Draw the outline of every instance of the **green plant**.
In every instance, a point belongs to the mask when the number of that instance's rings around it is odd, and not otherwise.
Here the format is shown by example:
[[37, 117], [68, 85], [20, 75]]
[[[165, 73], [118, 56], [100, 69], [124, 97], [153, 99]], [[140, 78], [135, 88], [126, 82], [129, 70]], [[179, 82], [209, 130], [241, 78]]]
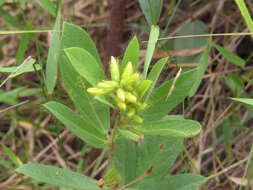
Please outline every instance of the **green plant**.
[[[184, 119], [180, 116], [166, 115], [170, 110], [182, 101], [190, 93], [192, 84], [194, 84], [197, 69], [185, 72], [178, 77], [176, 81], [172, 79], [157, 87], [155, 85], [163, 67], [167, 63], [167, 58], [163, 58], [156, 63], [146, 77], [138, 72], [139, 63], [138, 58], [138, 42], [135, 36], [129, 44], [122, 61], [112, 58], [110, 65], [111, 80], [106, 77], [103, 71], [99, 56], [93, 43], [86, 32], [71, 24], [65, 23], [61, 41], [64, 52], [60, 57], [60, 63], [61, 75], [66, 89], [80, 113], [80, 116], [64, 105], [54, 101], [49, 102], [43, 105], [71, 131], [91, 146], [108, 151], [109, 167], [104, 176], [105, 184], [104, 189], [124, 189], [129, 186], [139, 189], [152, 189], [158, 185], [161, 189], [168, 187], [178, 189], [189, 187], [188, 189], [194, 189], [204, 181], [204, 177], [192, 174], [185, 174], [166, 177], [169, 169], [182, 149], [183, 138], [191, 137], [199, 133], [201, 127], [198, 122]], [[79, 189], [99, 189], [99, 183], [93, 179], [68, 170], [34, 163], [30, 163], [18, 168], [17, 172], [25, 174], [43, 182], [58, 186]], [[185, 181], [182, 185], [181, 180]], [[84, 48], [80, 47], [85, 44]]]
[[[168, 58], [159, 59], [151, 69], [151, 61], [159, 35], [159, 28], [156, 24], [160, 14], [160, 10], [154, 17], [146, 11], [145, 16], [150, 19], [151, 29], [143, 71], [139, 72], [141, 67], [139, 59], [139, 44], [136, 36], [131, 40], [125, 52], [122, 60], [112, 57], [110, 63], [110, 77], [106, 76], [97, 50], [93, 42], [87, 33], [79, 27], [68, 23], [63, 23], [63, 33], [56, 31], [61, 29], [59, 24], [60, 14], [58, 16], [52, 40], [50, 51], [47, 66], [46, 81], [48, 93], [51, 94], [56, 83], [57, 65], [59, 63], [61, 77], [65, 88], [80, 114], [76, 113], [62, 103], [51, 101], [43, 105], [47, 109], [73, 133], [92, 147], [102, 149], [107, 153], [108, 165], [107, 170], [103, 172], [103, 177], [99, 181], [72, 171], [51, 166], [34, 163], [29, 163], [21, 166], [16, 171], [31, 177], [39, 181], [60, 187], [81, 190], [93, 190], [102, 189], [121, 190], [125, 189], [134, 190], [148, 189], [194, 190], [206, 180], [203, 176], [192, 174], [185, 174], [171, 175], [169, 170], [182, 150], [184, 138], [196, 136], [202, 128], [199, 123], [192, 120], [184, 119], [182, 115], [167, 115], [170, 111], [188, 96], [193, 94], [199, 85], [203, 70], [201, 67], [179, 74], [173, 79], [166, 81], [159, 85], [158, 80], [159, 76], [167, 62]], [[152, 8], [154, 1], [139, 1], [145, 9]], [[208, 56], [207, 50], [202, 58], [206, 60]]]

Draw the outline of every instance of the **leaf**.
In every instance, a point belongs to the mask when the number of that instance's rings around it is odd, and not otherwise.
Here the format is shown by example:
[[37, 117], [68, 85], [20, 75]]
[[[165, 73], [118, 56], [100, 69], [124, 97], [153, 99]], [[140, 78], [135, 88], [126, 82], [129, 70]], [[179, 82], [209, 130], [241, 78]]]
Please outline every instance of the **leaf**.
[[35, 163], [29, 163], [17, 169], [16, 168], [16, 172], [21, 173], [41, 182], [46, 183], [57, 186], [62, 187], [79, 189], [80, 190], [99, 190], [98, 183], [97, 181], [93, 179], [78, 173], [73, 172], [67, 169], [58, 168], [53, 166], [44, 165]]
[[170, 90], [173, 83], [173, 79], [166, 82], [159, 87], [154, 89], [148, 101], [150, 105], [143, 113], [144, 121], [150, 121], [162, 119], [165, 116], [177, 105], [183, 101], [188, 95], [192, 87], [196, 80], [196, 75], [198, 71], [197, 69], [193, 69], [193, 70], [186, 72], [182, 73], [175, 83], [175, 87], [170, 96], [168, 96], [168, 94]]
[[64, 124], [66, 128], [67, 128], [77, 136], [90, 145], [95, 147], [97, 148], [101, 148], [105, 147], [105, 138], [104, 131], [100, 131], [102, 129], [95, 125], [84, 119], [80, 117], [75, 113], [67, 107], [65, 105], [55, 102], [52, 101], [45, 104], [44, 103], [44, 107], [48, 109], [56, 118]]
[[139, 53], [140, 49], [138, 40], [136, 36], [134, 36], [134, 37], [130, 42], [128, 45], [128, 46], [125, 51], [123, 59], [121, 64], [120, 67], [121, 72], [123, 71], [126, 66], [128, 62], [132, 62], [133, 67], [136, 72], [136, 70], [139, 64]]
[[247, 98], [230, 98], [235, 101], [236, 101], [250, 105], [253, 105], [253, 99]]
[[202, 78], [208, 65], [209, 52], [209, 48], [207, 48], [201, 56], [199, 62], [197, 69], [197, 72], [195, 76], [195, 82], [194, 82], [192, 87], [189, 93], [190, 98], [191, 97], [195, 94], [198, 89], [199, 85], [201, 84]]
[[116, 148], [113, 159], [117, 170], [119, 172], [121, 181], [120, 180], [121, 185], [124, 185], [137, 178], [137, 166], [138, 158], [137, 153], [135, 149], [136, 145], [132, 140], [126, 140], [120, 139], [122, 140], [117, 140], [115, 144], [115, 148]]
[[0, 73], [3, 72], [11, 73], [11, 76], [9, 77], [13, 78], [21, 74], [28, 72], [33, 72], [35, 66], [36, 70], [40, 70], [41, 68], [41, 66], [37, 64], [35, 65], [34, 66], [35, 60], [31, 58], [26, 62], [22, 64], [24, 65], [9, 67], [0, 67]]
[[98, 63], [94, 57], [87, 51], [81, 48], [75, 47], [71, 48], [64, 49], [65, 52], [72, 65], [78, 73], [86, 79], [91, 85], [95, 86], [97, 83], [105, 78], [103, 70], [102, 65]]
[[149, 74], [147, 78], [148, 80], [152, 80], [153, 82], [153, 86], [154, 86], [158, 79], [162, 71], [162, 70], [167, 62], [168, 61], [168, 57], [164, 58], [163, 58], [156, 62]]
[[145, 134], [152, 135], [172, 136], [177, 137], [181, 137], [185, 138], [188, 137], [192, 137], [198, 134], [201, 130], [201, 126], [197, 121], [181, 119], [163, 119], [163, 120], [147, 122], [142, 124], [142, 126], [138, 127], [138, 131], [139, 130]]
[[251, 33], [253, 33], [253, 21], [251, 17], [248, 9], [246, 5], [244, 0], [235, 0], [236, 3], [238, 7], [239, 8], [242, 15]]
[[2, 145], [3, 149], [6, 154], [7, 154], [9, 158], [16, 166], [16, 167], [20, 167], [22, 164], [23, 166], [23, 164], [19, 157], [15, 155], [13, 151], [3, 144]]
[[199, 175], [191, 174], [180, 174], [178, 175], [172, 176], [167, 179], [166, 179], [159, 181], [150, 180], [150, 181], [142, 185], [139, 189], [142, 190], [153, 190], [157, 189], [162, 190], [197, 190], [198, 187], [205, 182], [205, 177]]
[[61, 14], [59, 10], [54, 27], [54, 33], [53, 31], [52, 36], [50, 42], [50, 46], [48, 54], [46, 68], [45, 81], [47, 88], [49, 94], [52, 94], [55, 87], [58, 73], [58, 64], [60, 52], [61, 44]]
[[159, 35], [159, 27], [157, 26], [152, 25], [151, 28], [148, 44], [146, 53], [145, 58], [144, 64], [144, 68], [143, 75], [145, 79], [146, 77], [148, 72], [149, 66], [151, 62], [154, 52], [155, 48]]
[[214, 47], [227, 59], [233, 64], [242, 68], [244, 68], [246, 63], [246, 61], [240, 57], [235, 54], [236, 53], [230, 52], [230, 51], [226, 49], [221, 46], [218, 45], [214, 43], [212, 43], [213, 47]]
[[10, 25], [11, 27], [18, 28], [20, 26], [20, 22], [13, 16], [8, 12], [1, 8], [0, 9], [0, 14], [1, 18], [5, 20], [6, 24]]
[[159, 20], [163, 5], [163, 0], [139, 0], [140, 5], [143, 12], [149, 25], [156, 25]]
[[3, 102], [10, 105], [13, 105], [18, 103], [18, 99], [17, 99], [19, 96], [21, 92], [24, 88], [20, 87], [22, 88], [17, 88], [6, 92], [1, 90], [0, 91], [0, 102]]
[[64, 29], [62, 41], [63, 45], [63, 48], [76, 47], [84, 48], [87, 51], [96, 59], [98, 63], [101, 63], [101, 60], [96, 47], [89, 35], [89, 34], [80, 27], [66, 22], [64, 22]]
[[42, 7], [49, 13], [54, 16], [56, 16], [57, 10], [55, 6], [52, 2], [51, 0], [37, 0]]
[[[66, 55], [63, 52], [60, 58], [60, 67], [61, 73], [65, 88], [73, 101], [76, 107], [81, 113], [86, 118], [93, 122], [97, 125], [108, 130], [110, 126], [110, 117], [109, 108], [101, 104], [94, 104], [93, 98], [86, 91], [88, 85], [84, 78], [79, 75], [75, 69], [74, 69]], [[93, 42], [87, 33], [79, 27], [68, 23], [64, 23], [64, 29], [62, 37], [62, 48], [77, 47], [83, 48], [96, 58], [97, 62], [100, 63], [100, 58], [96, 48]]]
[[[20, 65], [24, 59], [26, 50], [27, 50], [30, 38], [32, 37], [32, 34], [28, 33], [26, 34], [24, 34], [21, 39], [20, 41], [16, 55], [16, 65]], [[26, 28], [26, 29], [30, 30], [28, 29], [32, 29], [32, 25], [33, 24], [29, 23]]]
[[243, 91], [244, 87], [244, 83], [241, 77], [234, 73], [232, 73], [228, 75], [225, 78], [225, 82], [226, 84], [230, 89], [233, 93], [233, 96], [239, 96], [242, 91]]
[[[206, 37], [199, 37], [197, 38], [178, 38], [174, 40], [174, 49], [172, 50], [191, 50], [201, 48], [206, 46], [208, 41], [208, 38]], [[183, 24], [182, 25], [176, 34], [176, 36], [192, 35], [196, 35], [208, 33], [208, 29], [207, 25], [203, 22], [199, 20], [195, 20], [197, 21], [190, 22]], [[188, 63], [195, 63], [199, 61], [199, 54], [195, 55], [189, 56], [180, 56], [176, 57], [176, 61], [178, 64], [183, 63], [187, 64]]]
[[141, 142], [137, 144], [131, 141], [123, 140], [119, 140], [115, 143], [116, 147], [115, 156], [115, 161], [116, 167], [120, 174], [121, 178], [121, 185], [125, 185], [140, 176], [149, 169], [152, 168], [151, 173], [143, 179], [137, 185], [137, 186], [143, 183], [147, 180], [152, 179], [156, 180], [160, 179], [166, 175], [169, 169], [175, 161], [178, 155], [182, 150], [182, 139], [171, 137], [155, 136], [151, 136], [147, 135]]

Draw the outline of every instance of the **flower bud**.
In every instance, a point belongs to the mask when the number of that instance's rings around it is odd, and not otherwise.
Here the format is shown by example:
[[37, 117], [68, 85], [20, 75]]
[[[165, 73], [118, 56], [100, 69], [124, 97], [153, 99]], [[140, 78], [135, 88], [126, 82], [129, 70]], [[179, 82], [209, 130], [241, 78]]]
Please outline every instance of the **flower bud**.
[[118, 83], [115, 81], [101, 81], [103, 82], [99, 82], [97, 85], [97, 87], [102, 88], [112, 88], [112, 89], [118, 86]]
[[125, 93], [123, 89], [120, 88], [116, 90], [118, 91], [115, 93], [117, 93], [117, 97], [123, 102], [125, 101]]
[[117, 81], [119, 81], [120, 75], [119, 70], [119, 66], [117, 61], [113, 56], [111, 57], [110, 70], [112, 80]]
[[128, 62], [122, 74], [121, 78], [123, 79], [127, 79], [133, 72], [133, 67], [131, 62]]
[[139, 116], [137, 115], [135, 115], [132, 117], [135, 122], [139, 124], [143, 123], [143, 119]]
[[136, 95], [135, 97], [132, 93], [128, 92], [125, 92], [125, 95], [126, 101], [132, 103], [136, 103], [137, 101]]
[[104, 89], [96, 88], [89, 88], [88, 87], [87, 92], [94, 95], [100, 95], [108, 93], [109, 91]]
[[141, 111], [146, 109], [148, 105], [147, 103], [142, 103], [138, 106], [138, 110]]
[[140, 75], [137, 73], [135, 73], [131, 75], [127, 78], [122, 79], [121, 81], [121, 85], [126, 86], [128, 86], [135, 83], [138, 83], [140, 79]]
[[125, 111], [126, 109], [126, 104], [124, 102], [118, 101], [117, 104], [120, 110]]
[[143, 97], [147, 91], [150, 87], [152, 83], [152, 81], [150, 80], [146, 80], [142, 81], [138, 86], [137, 88], [137, 92], [141, 98], [142, 97]]
[[128, 112], [127, 111], [127, 116], [130, 118], [134, 116], [136, 112], [134, 108], [130, 108]]

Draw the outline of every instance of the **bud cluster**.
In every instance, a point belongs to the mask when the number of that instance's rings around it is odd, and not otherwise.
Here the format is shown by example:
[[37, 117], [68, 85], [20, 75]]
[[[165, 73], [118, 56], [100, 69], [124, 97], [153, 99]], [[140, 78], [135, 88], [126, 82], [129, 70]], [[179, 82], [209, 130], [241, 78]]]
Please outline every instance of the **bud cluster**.
[[111, 80], [106, 80], [98, 83], [95, 87], [89, 88], [87, 90], [90, 94], [97, 95], [108, 95], [113, 101], [113, 102], [117, 107], [127, 118], [136, 122], [137, 123], [142, 123], [143, 119], [139, 115], [140, 112], [144, 110], [148, 106], [144, 101], [143, 103], [143, 98], [150, 87], [153, 81], [147, 80], [141, 80], [140, 73], [134, 72], [133, 67], [131, 62], [128, 62], [123, 72], [120, 74], [118, 61], [113, 57], [111, 57], [110, 68]]

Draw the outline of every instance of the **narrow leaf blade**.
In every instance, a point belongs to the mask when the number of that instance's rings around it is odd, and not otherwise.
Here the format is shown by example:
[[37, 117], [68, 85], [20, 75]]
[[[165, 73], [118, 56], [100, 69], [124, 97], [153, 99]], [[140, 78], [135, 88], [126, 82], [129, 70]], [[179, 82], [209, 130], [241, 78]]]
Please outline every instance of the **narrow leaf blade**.
[[50, 46], [48, 54], [47, 62], [46, 67], [45, 81], [47, 88], [49, 94], [52, 94], [55, 87], [58, 73], [58, 63], [61, 45], [61, 40], [60, 42], [61, 36], [61, 14], [59, 10], [54, 27], [54, 33], [53, 31], [52, 36], [50, 42]]
[[159, 35], [159, 27], [154, 25], [152, 25], [151, 28], [151, 30], [148, 43], [146, 55], [145, 54], [144, 68], [143, 75], [145, 79], [146, 77], [148, 72], [149, 66], [151, 62], [155, 49], [156, 45]]

